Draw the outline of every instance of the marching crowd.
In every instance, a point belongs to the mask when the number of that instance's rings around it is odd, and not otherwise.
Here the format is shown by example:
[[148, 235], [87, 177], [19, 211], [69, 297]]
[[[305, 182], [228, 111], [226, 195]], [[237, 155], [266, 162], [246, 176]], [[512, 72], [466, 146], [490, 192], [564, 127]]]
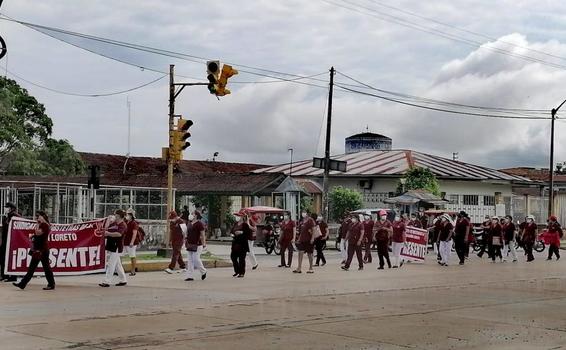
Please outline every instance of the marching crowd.
[[[401, 253], [407, 241], [406, 227], [414, 227], [429, 230], [429, 239], [437, 256], [438, 264], [448, 267], [452, 249], [456, 251], [460, 265], [464, 265], [472, 245], [480, 249], [477, 256], [481, 258], [486, 252], [492, 262], [505, 261], [509, 255], [514, 263], [518, 260], [515, 243], [524, 248], [527, 263], [534, 260], [533, 247], [541, 235], [533, 216], [528, 216], [517, 228], [511, 217], [486, 217], [481, 226], [481, 234], [477, 238], [468, 213], [462, 211], [455, 217], [446, 213], [438, 215], [430, 224], [426, 217], [415, 214], [396, 214], [393, 220], [388, 220], [388, 211], [380, 209], [375, 222], [369, 214], [348, 214], [341, 220], [337, 238], [342, 259], [341, 268], [348, 272], [355, 254], [359, 270], [363, 270], [365, 264], [372, 264], [372, 247], [377, 247], [378, 269], [403, 267], [404, 261]], [[295, 222], [287, 213], [279, 223], [280, 231], [279, 241], [281, 261], [278, 267], [291, 269], [294, 251], [298, 251], [297, 264], [292, 273], [301, 274], [305, 255], [308, 260], [307, 274], [315, 273], [313, 267], [326, 265], [324, 251], [330, 230], [321, 216], [303, 211], [299, 222]], [[172, 275], [176, 267], [185, 272], [185, 281], [194, 281], [195, 270], [199, 272], [201, 280], [206, 280], [207, 271], [200, 257], [206, 246], [205, 224], [198, 209], [190, 213], [186, 207], [180, 216], [173, 210], [168, 215], [172, 253], [171, 261], [165, 272]], [[103, 232], [106, 239], [106, 272], [100, 287], [110, 287], [115, 274], [119, 277], [116, 286], [127, 286], [127, 277], [121, 262], [122, 253], [128, 255], [131, 261], [130, 276], [136, 276], [136, 250], [145, 233], [136, 220], [134, 209], [116, 211], [107, 220]], [[27, 273], [18, 283], [15, 276], [5, 276], [4, 271], [8, 222], [19, 215], [14, 204], [7, 202], [2, 230], [0, 265], [3, 280], [23, 289], [32, 278], [37, 267], [41, 262], [48, 284], [44, 290], [55, 289], [55, 281], [50, 267], [48, 237], [50, 230], [49, 218], [45, 212], [37, 211], [36, 218], [38, 225], [32, 237], [31, 259]], [[253, 248], [258, 229], [259, 217], [243, 211], [234, 214], [236, 221], [232, 228], [231, 258], [236, 279], [246, 275], [246, 259], [248, 256], [254, 270], [259, 267]], [[559, 247], [563, 232], [556, 216], [550, 216], [542, 235], [549, 247], [548, 260], [560, 258]], [[183, 245], [187, 252], [186, 263], [182, 255]]]

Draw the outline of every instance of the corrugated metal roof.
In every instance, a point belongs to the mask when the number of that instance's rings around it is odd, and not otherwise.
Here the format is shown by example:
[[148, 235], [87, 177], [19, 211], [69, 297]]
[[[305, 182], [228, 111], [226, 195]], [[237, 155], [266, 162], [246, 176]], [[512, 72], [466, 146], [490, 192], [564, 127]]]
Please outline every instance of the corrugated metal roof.
[[[347, 172], [343, 173], [331, 170], [331, 175], [336, 176], [401, 176], [413, 166], [430, 169], [438, 178], [454, 178], [468, 180], [495, 180], [529, 182], [531, 180], [518, 176], [504, 173], [497, 170], [419, 152], [408, 150], [387, 150], [382, 151], [374, 150], [333, 156], [332, 159], [347, 162]], [[322, 176], [323, 170], [312, 167], [312, 159], [293, 163], [293, 176]], [[288, 174], [289, 168], [288, 163], [256, 170], [255, 173], [283, 173]]]

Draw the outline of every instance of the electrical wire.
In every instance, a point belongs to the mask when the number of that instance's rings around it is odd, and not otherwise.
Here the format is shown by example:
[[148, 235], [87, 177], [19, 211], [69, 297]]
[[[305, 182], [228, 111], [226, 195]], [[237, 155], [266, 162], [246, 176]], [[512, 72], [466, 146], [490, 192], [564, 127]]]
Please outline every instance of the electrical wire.
[[32, 85], [55, 93], [72, 96], [83, 97], [89, 97], [93, 98], [100, 97], [104, 97], [118, 95], [130, 92], [146, 87], [159, 81], [168, 75], [166, 74], [161, 76], [153, 80], [143, 84], [135, 87], [113, 92], [106, 93], [88, 94], [84, 94], [65, 91], [52, 88], [33, 82], [18, 75], [8, 70], [6, 70], [8, 74], [20, 80]]
[[[539, 63], [551, 67], [559, 69], [566, 70], [566, 66], [550, 62], [540, 59], [524, 55], [503, 49], [491, 46], [488, 46], [481, 42], [459, 36], [442, 31], [423, 26], [407, 20], [400, 17], [391, 15], [377, 10], [344, 0], [341, 1], [354, 7], [347, 6], [328, 0], [321, 0], [321, 1], [334, 6], [342, 8], [385, 21], [393, 23], [437, 36], [445, 38], [453, 41], [462, 43], [479, 49], [489, 50], [500, 54], [525, 60], [534, 63]], [[368, 12], [373, 12], [380, 15], [373, 14]], [[360, 8], [366, 10], [366, 11], [359, 10]]]
[[[521, 113], [528, 114], [528, 116], [532, 116], [533, 114], [548, 115], [549, 111], [542, 109], [524, 109], [512, 108], [492, 107], [472, 105], [462, 104], [450, 102], [431, 99], [407, 94], [389, 91], [387, 90], [376, 88], [368, 84], [358, 80], [344, 73], [337, 71], [337, 74], [345, 77], [369, 89], [383, 93], [399, 97], [398, 100], [410, 100], [417, 101], [421, 103], [435, 104], [444, 106], [459, 107], [459, 108], [485, 110], [495, 112], [500, 112]], [[346, 87], [348, 84], [339, 84]]]

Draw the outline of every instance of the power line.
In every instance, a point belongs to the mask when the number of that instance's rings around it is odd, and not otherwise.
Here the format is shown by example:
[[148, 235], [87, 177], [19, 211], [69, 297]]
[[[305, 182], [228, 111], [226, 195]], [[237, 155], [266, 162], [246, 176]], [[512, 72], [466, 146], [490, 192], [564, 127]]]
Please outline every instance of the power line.
[[[404, 100], [400, 98], [410, 101], [416, 101], [422, 103], [434, 104], [469, 109], [475, 109], [482, 110], [505, 113], [513, 113], [517, 114], [522, 113], [528, 113], [527, 117], [533, 114], [548, 114], [548, 111], [541, 109], [521, 109], [511, 108], [491, 107], [472, 105], [462, 104], [444, 101], [437, 100], [401, 93], [380, 89], [374, 87], [358, 80], [337, 70], [337, 73], [369, 89], [383, 93], [399, 97], [398, 100]], [[341, 84], [342, 86], [346, 86], [348, 84]]]
[[33, 82], [22, 77], [8, 70], [7, 69], [7, 73], [18, 79], [32, 85], [55, 93], [72, 96], [83, 97], [89, 97], [93, 98], [100, 97], [104, 97], [122, 94], [134, 91], [145, 87], [157, 82], [168, 75], [163, 75], [153, 80], [138, 86], [131, 88], [123, 90], [112, 92], [106, 93], [88, 94], [84, 94], [65, 91], [52, 88]]
[[360, 91], [336, 84], [339, 88], [349, 92], [382, 99], [387, 101], [405, 105], [419, 108], [431, 110], [448, 113], [471, 116], [491, 118], [513, 119], [534, 120], [543, 120], [552, 119], [549, 117], [533, 117], [529, 116], [509, 115], [498, 115], [483, 113], [478, 113], [462, 111], [453, 110], [428, 106], [420, 105], [416, 103], [408, 102], [397, 99], [375, 94], [366, 92]]
[[[400, 17], [385, 13], [378, 10], [344, 0], [341, 1], [354, 7], [347, 6], [328, 0], [320, 0], [328, 4], [379, 19], [385, 21], [403, 26], [458, 42], [480, 49], [489, 50], [500, 54], [525, 60], [534, 63], [538, 63], [555, 68], [566, 70], [566, 66], [550, 62], [540, 59], [524, 55], [503, 49], [485, 45], [481, 42], [452, 34], [439, 30], [423, 26]], [[366, 11], [359, 10], [360, 8], [366, 10]], [[377, 13], [378, 15], [370, 13], [369, 12]]]

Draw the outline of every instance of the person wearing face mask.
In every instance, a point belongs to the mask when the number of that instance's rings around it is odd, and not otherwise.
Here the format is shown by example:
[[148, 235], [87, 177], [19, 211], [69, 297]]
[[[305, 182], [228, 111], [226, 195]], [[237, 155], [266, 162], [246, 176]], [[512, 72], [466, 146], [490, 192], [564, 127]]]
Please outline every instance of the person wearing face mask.
[[392, 225], [393, 232], [392, 237], [393, 264], [393, 268], [397, 268], [402, 266], [404, 262], [401, 256], [401, 251], [404, 246], [406, 241], [406, 237], [405, 232], [406, 224], [404, 220], [398, 216], [396, 216], [395, 220]]
[[464, 210], [459, 212], [455, 226], [454, 231], [454, 237], [455, 249], [458, 256], [460, 265], [464, 265], [465, 261], [465, 252], [467, 247], [467, 243], [469, 238], [470, 223]]
[[393, 233], [392, 224], [387, 218], [387, 213], [384, 209], [378, 212], [379, 220], [374, 223], [373, 228], [373, 232], [377, 246], [378, 255], [379, 261], [379, 265], [378, 269], [380, 270], [384, 269], [384, 260], [386, 260], [389, 268], [391, 268], [391, 264], [389, 256], [389, 240]]
[[198, 269], [201, 275], [201, 280], [205, 280], [207, 276], [207, 271], [200, 257], [204, 248], [206, 248], [206, 238], [204, 225], [201, 221], [201, 215], [197, 210], [193, 213], [189, 214], [188, 219], [186, 243], [187, 255], [187, 272], [185, 281], [193, 281], [194, 270]]
[[315, 239], [315, 246], [317, 253], [315, 266], [319, 267], [322, 260], [322, 266], [326, 265], [326, 260], [323, 251], [326, 241], [328, 237], [328, 225], [324, 221], [321, 215], [314, 214], [312, 219], [316, 219], [316, 223], [319, 228], [321, 235]]
[[372, 263], [372, 259], [371, 248], [374, 241], [374, 237], [373, 232], [374, 221], [372, 220], [371, 215], [365, 215], [364, 217], [364, 221], [363, 221], [365, 237], [364, 236], [365, 248], [364, 263]]
[[423, 228], [421, 221], [422, 220], [418, 220], [417, 217], [416, 213], [412, 213], [410, 216], [410, 218], [407, 224], [407, 226], [410, 226], [418, 228]]
[[350, 226], [347, 234], [348, 246], [348, 256], [345, 265], [341, 267], [343, 270], [348, 271], [353, 258], [355, 252], [358, 262], [358, 270], [363, 270], [364, 265], [362, 254], [362, 243], [365, 235], [364, 235], [363, 214], [358, 216], [352, 216], [351, 220], [352, 222]]
[[231, 259], [233, 264], [234, 272], [233, 277], [242, 278], [244, 277], [246, 270], [246, 256], [249, 249], [248, 240], [252, 233], [251, 228], [249, 227], [247, 215], [243, 212], [240, 212], [235, 214], [236, 221], [231, 230], [231, 235], [233, 239], [231, 247]]
[[504, 257], [503, 261], [506, 261], [506, 258], [510, 251], [513, 260], [513, 262], [517, 262], [517, 256], [515, 248], [515, 234], [516, 228], [513, 222], [511, 216], [507, 216], [504, 218], [504, 222], [502, 226], [504, 241], [504, 246], [502, 254]]
[[119, 282], [116, 286], [127, 286], [127, 280], [120, 258], [123, 251], [123, 237], [127, 230], [127, 226], [124, 220], [125, 212], [119, 209], [115, 211], [114, 215], [115, 217], [115, 222], [108, 227], [105, 231], [107, 260], [105, 276], [104, 281], [98, 285], [101, 287], [110, 287], [110, 286], [114, 273], [118, 272]]
[[[279, 239], [281, 263], [278, 267], [290, 268], [292, 264], [293, 252], [294, 250], [292, 244], [295, 240], [295, 221], [291, 220], [289, 214], [285, 214], [283, 222], [281, 224], [281, 234]], [[287, 263], [285, 260], [285, 254], [287, 252], [288, 256]]]
[[297, 269], [292, 272], [295, 273], [302, 273], [302, 264], [304, 255], [306, 252], [308, 257], [309, 263], [309, 270], [306, 272], [310, 274], [314, 273], [313, 266], [314, 238], [314, 229], [316, 225], [315, 221], [309, 216], [307, 212], [303, 211], [301, 215], [302, 219], [299, 228], [299, 242], [297, 243], [298, 253], [298, 265]]
[[136, 252], [138, 244], [140, 243], [138, 233], [139, 225], [135, 218], [135, 211], [130, 207], [126, 212], [126, 220], [127, 228], [126, 232], [124, 236], [124, 246], [126, 254], [130, 257], [131, 263], [131, 267], [130, 276], [135, 276], [137, 271], [136, 264]]
[[27, 285], [33, 276], [35, 271], [39, 264], [41, 262], [48, 285], [42, 289], [47, 290], [51, 290], [55, 289], [55, 280], [50, 265], [48, 241], [50, 230], [50, 223], [47, 214], [43, 211], [37, 211], [37, 222], [38, 226], [32, 238], [32, 250], [29, 252], [32, 257], [27, 273], [19, 283], [13, 283], [13, 285], [23, 290]]
[[17, 280], [16, 276], [9, 276], [4, 274], [4, 269], [5, 259], [8, 247], [7, 246], [7, 242], [9, 226], [10, 221], [14, 217], [19, 217], [20, 215], [17, 210], [16, 206], [12, 203], [8, 201], [5, 206], [4, 216], [2, 218], [2, 229], [0, 245], [0, 280], [6, 282], [14, 282]]
[[501, 249], [503, 245], [504, 237], [502, 227], [497, 216], [493, 216], [489, 230], [489, 235], [492, 241], [491, 250], [491, 256], [492, 262], [495, 262], [498, 256], [502, 263], [503, 259]]
[[257, 224], [260, 220], [258, 216], [254, 215], [250, 216], [248, 216], [248, 218], [247, 222], [249, 226], [252, 231], [252, 235], [248, 238], [248, 246], [249, 244], [248, 254], [250, 261], [252, 265], [252, 270], [256, 270], [258, 267], [258, 263], [253, 249], [255, 241], [256, 241], [257, 233]]
[[166, 273], [171, 274], [173, 273], [176, 265], [178, 264], [180, 269], [183, 270], [187, 267], [183, 259], [181, 251], [183, 244], [184, 238], [182, 226], [184, 223], [183, 219], [177, 215], [177, 212], [173, 210], [169, 214], [168, 218], [170, 227], [170, 236], [169, 240], [173, 250], [170, 264], [165, 270]]
[[340, 253], [342, 260], [341, 265], [342, 263], [342, 265], [346, 263], [347, 255], [347, 247], [348, 243], [346, 238], [349, 227], [351, 224], [351, 219], [348, 217], [344, 217], [342, 220], [341, 225], [339, 229], [339, 239]]
[[492, 250], [491, 246], [492, 244], [492, 238], [490, 235], [491, 220], [489, 216], [487, 214], [482, 224], [482, 236], [481, 249], [477, 256], [481, 258], [486, 251], [488, 252], [488, 257], [491, 258], [491, 254]]
[[552, 260], [553, 253], [555, 255], [558, 261], [560, 258], [559, 248], [560, 246], [560, 238], [562, 238], [563, 233], [562, 229], [560, 225], [557, 221], [557, 218], [554, 214], [549, 217], [547, 228], [547, 235], [549, 243], [549, 254], [547, 260]]
[[536, 224], [534, 221], [534, 216], [528, 215], [522, 229], [522, 244], [524, 249], [527, 256], [527, 262], [530, 262], [534, 260], [533, 251], [533, 247], [535, 243], [537, 236], [537, 231], [538, 229]]
[[448, 266], [449, 261], [451, 252], [452, 244], [452, 239], [454, 226], [452, 225], [450, 216], [447, 214], [443, 214], [441, 217], [440, 231], [439, 235], [437, 239], [439, 243], [439, 251], [442, 259], [438, 262], [442, 266]]

